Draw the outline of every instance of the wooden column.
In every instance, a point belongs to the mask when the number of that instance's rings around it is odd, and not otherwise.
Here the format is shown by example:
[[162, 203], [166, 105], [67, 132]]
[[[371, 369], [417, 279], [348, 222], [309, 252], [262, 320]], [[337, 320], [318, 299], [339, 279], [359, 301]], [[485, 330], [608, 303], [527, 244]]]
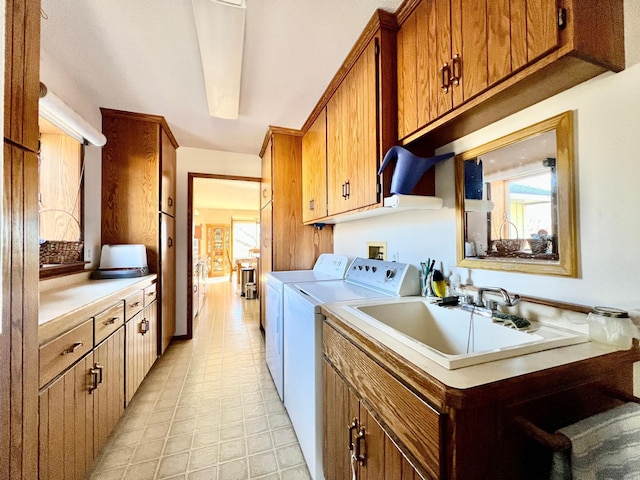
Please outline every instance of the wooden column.
[[6, 1], [4, 121], [4, 151], [2, 205], [0, 219], [2, 259], [2, 332], [0, 336], [0, 479], [20, 480], [38, 478], [38, 255], [38, 220], [37, 209], [38, 175], [37, 149], [38, 137], [39, 54], [40, 42], [40, 0], [12, 1]]

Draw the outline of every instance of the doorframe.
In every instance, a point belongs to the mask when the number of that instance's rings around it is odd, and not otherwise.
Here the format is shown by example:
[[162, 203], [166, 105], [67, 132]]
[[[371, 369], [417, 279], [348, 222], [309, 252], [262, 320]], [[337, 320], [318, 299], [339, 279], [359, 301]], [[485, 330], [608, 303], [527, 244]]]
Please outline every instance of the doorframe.
[[187, 213], [187, 220], [188, 226], [186, 234], [187, 238], [187, 294], [186, 298], [187, 310], [187, 334], [184, 338], [189, 339], [193, 339], [193, 239], [192, 235], [193, 229], [193, 184], [195, 178], [212, 179], [235, 181], [261, 182], [263, 180], [259, 177], [252, 177], [212, 174], [192, 172], [188, 172]]

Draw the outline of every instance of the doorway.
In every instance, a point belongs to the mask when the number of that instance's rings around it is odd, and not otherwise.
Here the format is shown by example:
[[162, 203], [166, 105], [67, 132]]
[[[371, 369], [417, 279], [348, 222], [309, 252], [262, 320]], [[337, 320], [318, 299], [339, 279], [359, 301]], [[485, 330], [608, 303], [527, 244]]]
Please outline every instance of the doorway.
[[196, 173], [188, 172], [187, 286], [187, 338], [193, 338], [194, 319], [202, 307], [207, 283], [216, 279], [220, 281], [233, 281], [239, 260], [256, 259], [259, 254], [259, 244], [260, 178]]

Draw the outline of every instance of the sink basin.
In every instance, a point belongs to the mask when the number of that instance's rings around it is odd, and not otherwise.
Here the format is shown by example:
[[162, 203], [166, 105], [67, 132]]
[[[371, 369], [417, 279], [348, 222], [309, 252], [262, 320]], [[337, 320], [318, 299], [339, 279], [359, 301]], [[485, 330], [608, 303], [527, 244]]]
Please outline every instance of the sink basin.
[[399, 302], [344, 306], [345, 309], [370, 325], [382, 331], [447, 368], [454, 369], [588, 341], [587, 337], [579, 333], [534, 322], [527, 331], [519, 331], [494, 322], [490, 319], [458, 308], [447, 308], [428, 303], [424, 298]]

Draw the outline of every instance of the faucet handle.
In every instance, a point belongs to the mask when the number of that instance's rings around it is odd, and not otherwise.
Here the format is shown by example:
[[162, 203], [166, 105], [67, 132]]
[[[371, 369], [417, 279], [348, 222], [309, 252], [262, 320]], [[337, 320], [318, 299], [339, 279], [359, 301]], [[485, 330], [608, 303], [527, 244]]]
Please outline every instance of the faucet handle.
[[493, 312], [494, 312], [497, 310], [498, 302], [495, 300], [488, 300], [484, 303], [486, 303], [486, 308], [487, 308]]

